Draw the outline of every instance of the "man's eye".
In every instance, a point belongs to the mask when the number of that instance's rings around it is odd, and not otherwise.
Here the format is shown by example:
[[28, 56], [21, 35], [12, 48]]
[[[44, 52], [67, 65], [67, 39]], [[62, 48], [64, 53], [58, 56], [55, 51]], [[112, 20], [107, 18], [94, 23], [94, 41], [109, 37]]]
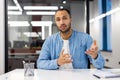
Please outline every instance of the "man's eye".
[[56, 19], [56, 21], [60, 21], [60, 19]]
[[68, 18], [64, 17], [63, 16], [63, 20], [66, 20]]

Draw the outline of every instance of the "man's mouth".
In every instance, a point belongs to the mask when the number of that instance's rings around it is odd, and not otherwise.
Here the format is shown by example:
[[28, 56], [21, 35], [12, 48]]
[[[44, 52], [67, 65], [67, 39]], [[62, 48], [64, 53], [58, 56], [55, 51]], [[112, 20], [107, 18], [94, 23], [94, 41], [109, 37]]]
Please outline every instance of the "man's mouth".
[[66, 27], [66, 25], [63, 25], [59, 27], [62, 29], [63, 31]]

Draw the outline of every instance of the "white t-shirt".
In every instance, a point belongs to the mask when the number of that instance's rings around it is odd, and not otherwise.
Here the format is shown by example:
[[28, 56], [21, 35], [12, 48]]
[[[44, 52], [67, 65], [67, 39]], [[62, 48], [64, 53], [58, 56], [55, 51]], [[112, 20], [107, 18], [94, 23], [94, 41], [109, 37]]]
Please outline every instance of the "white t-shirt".
[[[64, 50], [63, 54], [67, 54], [65, 53], [70, 54], [69, 45], [69, 40], [63, 40], [63, 46], [62, 51], [64, 48]], [[72, 63], [68, 63], [66, 64], [62, 65], [58, 68], [61, 69], [73, 69]]]

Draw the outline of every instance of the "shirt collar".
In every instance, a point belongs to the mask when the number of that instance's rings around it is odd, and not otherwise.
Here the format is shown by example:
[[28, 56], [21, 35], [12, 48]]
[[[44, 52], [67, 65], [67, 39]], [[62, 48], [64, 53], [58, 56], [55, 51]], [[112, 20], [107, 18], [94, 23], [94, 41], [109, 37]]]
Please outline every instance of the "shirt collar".
[[[75, 33], [74, 32], [76, 31], [72, 30], [72, 34], [70, 38], [68, 39], [69, 41], [73, 39]], [[63, 41], [62, 37], [60, 36], [60, 32], [58, 32], [59, 40], [62, 41]]]

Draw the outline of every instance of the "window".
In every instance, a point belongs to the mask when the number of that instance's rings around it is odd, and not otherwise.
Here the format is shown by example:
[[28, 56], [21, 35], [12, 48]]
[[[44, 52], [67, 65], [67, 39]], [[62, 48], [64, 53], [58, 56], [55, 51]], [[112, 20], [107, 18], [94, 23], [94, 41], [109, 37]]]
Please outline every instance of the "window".
[[[111, 15], [110, 15], [103, 17], [101, 21], [100, 19], [100, 23], [101, 31], [99, 32], [103, 32], [101, 34], [101, 39], [100, 37], [101, 41], [101, 47], [100, 45], [101, 49], [101, 50], [106, 51], [110, 51], [111, 52], [112, 51], [111, 44]], [[100, 16], [101, 14], [105, 14], [109, 11], [111, 10], [111, 4], [112, 6], [111, 0], [99, 0], [98, 4], [99, 2], [99, 12]]]

